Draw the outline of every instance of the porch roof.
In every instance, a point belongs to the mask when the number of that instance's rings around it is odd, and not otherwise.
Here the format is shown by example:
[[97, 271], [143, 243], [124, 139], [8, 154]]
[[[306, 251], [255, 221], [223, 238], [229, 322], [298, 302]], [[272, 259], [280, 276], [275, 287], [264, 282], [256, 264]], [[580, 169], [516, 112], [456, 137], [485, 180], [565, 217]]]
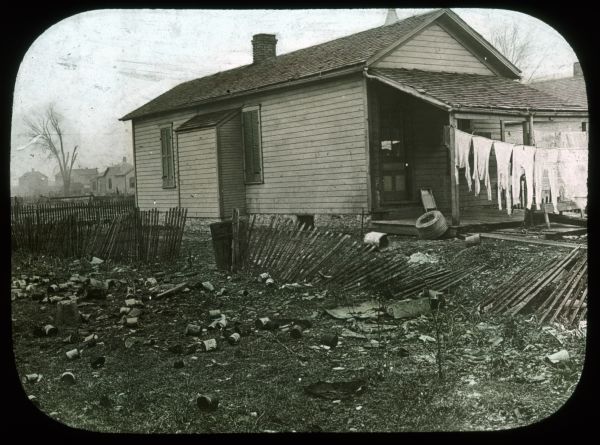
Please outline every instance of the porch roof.
[[199, 114], [193, 117], [182, 124], [176, 128], [177, 133], [178, 132], [195, 129], [210, 127], [216, 126], [230, 116], [237, 112], [240, 109], [228, 109], [228, 110]]
[[374, 77], [389, 85], [447, 110], [459, 111], [464, 109], [481, 110], [516, 111], [566, 111], [587, 112], [587, 106], [583, 106], [575, 100], [568, 100], [545, 93], [532, 87], [504, 77], [472, 74], [427, 71], [408, 69], [377, 68], [369, 70], [370, 77]]

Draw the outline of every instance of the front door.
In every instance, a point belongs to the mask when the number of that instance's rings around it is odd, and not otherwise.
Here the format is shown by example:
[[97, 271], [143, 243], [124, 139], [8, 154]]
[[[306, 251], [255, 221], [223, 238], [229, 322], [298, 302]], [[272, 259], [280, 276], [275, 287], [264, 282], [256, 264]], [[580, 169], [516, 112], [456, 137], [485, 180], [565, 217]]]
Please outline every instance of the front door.
[[405, 127], [402, 116], [398, 110], [390, 110], [382, 115], [380, 131], [379, 161], [380, 165], [380, 176], [381, 204], [386, 205], [398, 204], [403, 202], [410, 201], [412, 197], [411, 182], [411, 169], [410, 150], [407, 145], [408, 139], [406, 136]]

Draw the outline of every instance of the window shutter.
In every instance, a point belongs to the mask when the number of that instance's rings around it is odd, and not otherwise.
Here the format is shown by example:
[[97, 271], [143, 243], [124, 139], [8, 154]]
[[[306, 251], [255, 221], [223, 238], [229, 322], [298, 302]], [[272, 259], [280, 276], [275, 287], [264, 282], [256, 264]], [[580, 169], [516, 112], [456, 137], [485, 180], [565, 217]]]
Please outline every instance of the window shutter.
[[261, 182], [261, 166], [259, 112], [258, 110], [249, 111], [243, 112], [243, 128], [245, 171], [246, 182]]
[[260, 137], [258, 115], [258, 110], [256, 110], [251, 112], [252, 128], [253, 132], [252, 137], [252, 145], [253, 167], [253, 181], [260, 182], [261, 176], [260, 148], [260, 144], [259, 137]]
[[174, 186], [174, 174], [173, 151], [171, 136], [171, 132], [170, 128], [161, 128], [161, 151], [162, 171], [163, 187], [170, 187]]
[[167, 129], [161, 129], [161, 155], [162, 171], [162, 175], [163, 181], [164, 183], [164, 179], [168, 176], [167, 155], [168, 150], [167, 147]]

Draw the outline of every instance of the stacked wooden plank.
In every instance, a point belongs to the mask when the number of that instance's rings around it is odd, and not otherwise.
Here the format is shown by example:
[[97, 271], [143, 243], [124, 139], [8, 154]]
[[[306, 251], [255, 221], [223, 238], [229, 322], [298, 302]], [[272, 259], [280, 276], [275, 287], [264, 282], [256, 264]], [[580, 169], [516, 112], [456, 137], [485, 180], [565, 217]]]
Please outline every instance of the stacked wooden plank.
[[379, 251], [375, 245], [366, 245], [346, 234], [320, 230], [279, 217], [272, 217], [268, 223], [255, 225], [255, 217], [252, 221], [248, 238], [248, 258], [245, 267], [254, 271], [267, 272], [281, 283], [307, 282], [342, 291], [376, 290], [381, 291], [390, 296], [409, 298], [417, 295], [426, 287], [441, 291], [455, 285], [482, 267], [453, 272], [431, 265], [408, 264], [406, 257], [392, 251]]
[[533, 260], [500, 286], [490, 290], [488, 297], [481, 302], [479, 306], [480, 310], [492, 313], [502, 313], [508, 315], [515, 315], [519, 313], [534, 312], [538, 315], [540, 323], [559, 320], [571, 325], [582, 319], [587, 314], [587, 255], [585, 249], [575, 248], [565, 256], [552, 258], [540, 264]]

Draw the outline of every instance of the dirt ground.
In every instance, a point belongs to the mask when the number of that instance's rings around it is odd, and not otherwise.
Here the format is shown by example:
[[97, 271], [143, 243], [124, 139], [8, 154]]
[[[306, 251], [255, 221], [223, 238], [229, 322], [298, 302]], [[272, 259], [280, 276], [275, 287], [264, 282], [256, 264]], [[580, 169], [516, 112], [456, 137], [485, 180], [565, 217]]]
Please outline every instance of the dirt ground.
[[[187, 236], [177, 263], [148, 265], [100, 264], [16, 254], [12, 258], [12, 279], [38, 283], [40, 288], [68, 281], [74, 275], [115, 280], [106, 299], [79, 298], [77, 305], [83, 317], [77, 328], [59, 327], [57, 335], [43, 336], [35, 329], [55, 321], [56, 303], [37, 299], [28, 290], [12, 300], [13, 349], [19, 375], [23, 380], [24, 397], [33, 395], [41, 410], [52, 418], [74, 428], [107, 432], [164, 433], [322, 431], [331, 432], [502, 430], [535, 423], [556, 412], [572, 394], [578, 382], [585, 356], [585, 322], [569, 330], [559, 323], [539, 326], [533, 313], [509, 318], [478, 313], [476, 305], [500, 284], [532, 258], [541, 260], [569, 249], [488, 239], [466, 251], [461, 240], [421, 241], [392, 237], [391, 247], [401, 256], [427, 252], [452, 271], [475, 264], [486, 264], [485, 269], [446, 292], [446, 304], [437, 319], [430, 315], [398, 320], [382, 315], [370, 325], [381, 330], [365, 339], [341, 336], [349, 330], [357, 332], [358, 321], [331, 318], [323, 309], [385, 297], [363, 294], [342, 294], [304, 285], [297, 289], [280, 289], [281, 283], [268, 287], [256, 279], [260, 271], [232, 275], [216, 270], [210, 240], [205, 236]], [[229, 345], [218, 331], [204, 331], [196, 338], [183, 333], [190, 322], [206, 328], [211, 321], [207, 311], [217, 309], [227, 317], [228, 329], [237, 321], [252, 331], [236, 345]], [[197, 285], [163, 299], [151, 299], [152, 277], [160, 285], [181, 283], [190, 273], [199, 272], [200, 282], [211, 282], [214, 292]], [[309, 320], [312, 326], [296, 339], [287, 330], [256, 330], [255, 321], [260, 317]], [[360, 390], [314, 397], [304, 388], [320, 381], [332, 382], [361, 380]], [[135, 288], [135, 298], [142, 301], [138, 327], [124, 327], [119, 310], [124, 306], [128, 288]], [[196, 403], [198, 395], [209, 395], [220, 400], [216, 410], [201, 410]], [[544, 357], [565, 348], [570, 359], [552, 365]], [[333, 348], [322, 347], [320, 338], [329, 332], [339, 335], [339, 343]], [[203, 353], [197, 342], [217, 338], [218, 350]], [[75, 384], [60, 380], [64, 372], [73, 372]], [[69, 360], [66, 353], [76, 348], [81, 351], [80, 358]], [[47, 294], [67, 297], [71, 290]], [[97, 341], [83, 341], [90, 334], [97, 334]], [[42, 375], [27, 381], [27, 374]], [[436, 337], [436, 325], [442, 337]]]

